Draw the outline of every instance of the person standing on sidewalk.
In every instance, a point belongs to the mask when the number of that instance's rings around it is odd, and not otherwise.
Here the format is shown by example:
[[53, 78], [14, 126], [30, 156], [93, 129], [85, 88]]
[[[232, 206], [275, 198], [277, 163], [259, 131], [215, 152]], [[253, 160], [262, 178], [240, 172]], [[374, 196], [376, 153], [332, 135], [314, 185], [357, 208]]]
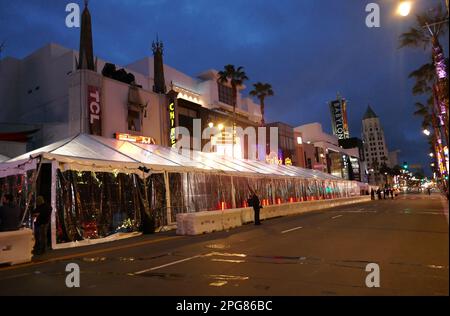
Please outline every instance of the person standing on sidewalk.
[[40, 255], [45, 253], [47, 249], [47, 233], [51, 217], [52, 209], [50, 205], [46, 203], [44, 198], [42, 196], [38, 196], [36, 203], [37, 207], [32, 213], [33, 217], [36, 218], [35, 225], [35, 241], [36, 241], [34, 250], [36, 255]]
[[251, 197], [248, 201], [249, 206], [252, 206], [254, 211], [254, 224], [257, 225], [261, 225], [260, 218], [260, 210], [261, 208], [260, 201], [256, 193], [250, 188]]

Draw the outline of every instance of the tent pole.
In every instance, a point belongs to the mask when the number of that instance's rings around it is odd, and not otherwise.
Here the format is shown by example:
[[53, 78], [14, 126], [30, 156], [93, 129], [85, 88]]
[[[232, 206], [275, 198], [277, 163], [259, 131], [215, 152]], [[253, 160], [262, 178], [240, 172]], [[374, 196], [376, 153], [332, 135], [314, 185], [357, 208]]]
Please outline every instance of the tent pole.
[[166, 201], [166, 207], [167, 225], [168, 225], [172, 224], [171, 209], [170, 187], [169, 180], [169, 176], [167, 171], [165, 171], [164, 174], [165, 189]]
[[236, 202], [235, 193], [234, 178], [235, 177], [231, 176], [231, 185], [232, 201], [232, 209], [236, 209]]
[[274, 179], [272, 178], [270, 182], [272, 195], [272, 201], [273, 205], [276, 205], [276, 194], [275, 190]]
[[20, 223], [20, 225], [21, 227], [30, 209], [30, 205], [32, 198], [33, 193], [36, 192], [37, 186], [36, 188], [37, 179], [38, 179], [42, 164], [42, 156], [38, 156], [39, 162], [37, 166], [37, 169], [32, 179], [32, 188], [30, 192], [28, 192], [27, 202], [26, 203], [26, 207]]
[[57, 241], [56, 238], [56, 211], [57, 207], [56, 202], [56, 180], [57, 176], [58, 162], [54, 160], [55, 161], [52, 161], [51, 184], [51, 205], [52, 209], [51, 218], [51, 239], [52, 249], [55, 249]]

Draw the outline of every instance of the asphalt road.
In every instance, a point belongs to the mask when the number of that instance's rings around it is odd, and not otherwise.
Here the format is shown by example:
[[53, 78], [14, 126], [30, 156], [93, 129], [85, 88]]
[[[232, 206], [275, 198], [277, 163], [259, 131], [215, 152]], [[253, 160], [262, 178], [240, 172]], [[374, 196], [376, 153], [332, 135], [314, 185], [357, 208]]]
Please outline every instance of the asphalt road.
[[[265, 221], [258, 227], [248, 225], [228, 231], [193, 237], [176, 236], [174, 232], [168, 232], [100, 245], [68, 250], [54, 251], [29, 265], [0, 268], [0, 295], [174, 295], [178, 296], [209, 295], [219, 296], [236, 295], [266, 296], [285, 295], [449, 295], [449, 243], [448, 206], [439, 195], [404, 195], [394, 200], [376, 201]], [[69, 263], [77, 263], [81, 269], [80, 288], [67, 288], [65, 267]], [[366, 265], [374, 262], [380, 267], [380, 288], [370, 288], [366, 287]]]

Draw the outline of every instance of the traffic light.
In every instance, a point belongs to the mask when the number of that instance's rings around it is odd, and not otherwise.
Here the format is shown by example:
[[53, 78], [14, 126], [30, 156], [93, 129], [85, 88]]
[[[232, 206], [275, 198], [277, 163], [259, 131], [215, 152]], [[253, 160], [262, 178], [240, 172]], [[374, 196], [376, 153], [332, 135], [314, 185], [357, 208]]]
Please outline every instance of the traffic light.
[[403, 164], [403, 169], [408, 170], [408, 164], [409, 163], [405, 162]]

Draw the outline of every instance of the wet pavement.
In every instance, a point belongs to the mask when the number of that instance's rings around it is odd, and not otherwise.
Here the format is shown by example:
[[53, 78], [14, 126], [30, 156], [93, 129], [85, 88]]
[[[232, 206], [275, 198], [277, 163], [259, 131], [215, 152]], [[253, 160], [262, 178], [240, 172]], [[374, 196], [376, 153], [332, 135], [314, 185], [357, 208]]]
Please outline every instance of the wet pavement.
[[[83, 248], [54, 251], [28, 265], [0, 268], [0, 295], [218, 295], [251, 295], [260, 296], [283, 295], [449, 295], [449, 270], [448, 207], [439, 195], [404, 195], [395, 200], [376, 201], [265, 221], [259, 226], [248, 225], [228, 231], [199, 236], [175, 236], [175, 232], [167, 232]], [[65, 270], [67, 263], [77, 263], [81, 269], [80, 288], [67, 288], [65, 284], [67, 274]], [[365, 281], [367, 276], [366, 265], [376, 263], [380, 268], [380, 288], [367, 288]]]

